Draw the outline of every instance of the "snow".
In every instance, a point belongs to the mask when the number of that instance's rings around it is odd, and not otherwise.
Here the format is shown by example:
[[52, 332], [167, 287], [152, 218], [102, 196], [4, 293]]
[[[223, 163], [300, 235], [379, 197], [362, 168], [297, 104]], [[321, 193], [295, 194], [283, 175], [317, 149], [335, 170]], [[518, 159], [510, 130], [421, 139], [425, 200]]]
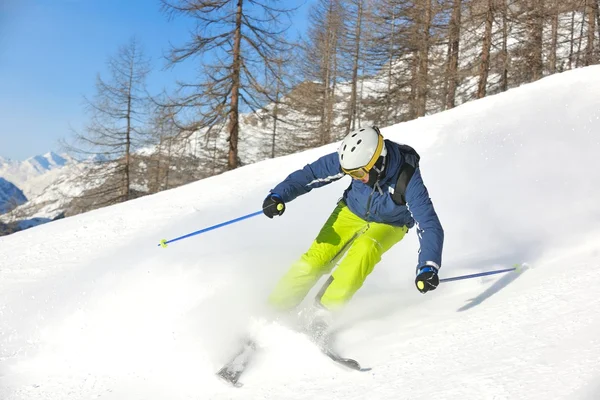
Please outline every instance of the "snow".
[[[0, 398], [8, 400], [67, 399], [308, 399], [357, 398], [396, 399], [600, 399], [598, 360], [600, 356], [600, 283], [595, 272], [600, 266], [600, 186], [600, 67], [590, 67], [557, 75], [435, 115], [383, 129], [385, 137], [414, 146], [422, 155], [422, 174], [446, 232], [442, 277], [486, 271], [525, 262], [533, 267], [520, 274], [507, 274], [442, 284], [436, 291], [421, 296], [413, 286], [418, 243], [414, 230], [387, 254], [336, 322], [340, 331], [337, 349], [373, 369], [359, 374], [333, 364], [299, 334], [278, 323], [269, 322], [264, 302], [270, 288], [289, 266], [307, 248], [348, 183], [348, 178], [291, 201], [284, 216], [272, 220], [259, 216], [171, 244], [166, 250], [156, 243], [259, 210], [266, 192], [293, 170], [335, 149], [337, 144], [255, 164], [182, 187], [29, 229], [0, 239]], [[248, 330], [257, 335], [261, 350], [243, 379], [243, 388], [229, 388], [213, 375], [234, 351], [236, 339]]]

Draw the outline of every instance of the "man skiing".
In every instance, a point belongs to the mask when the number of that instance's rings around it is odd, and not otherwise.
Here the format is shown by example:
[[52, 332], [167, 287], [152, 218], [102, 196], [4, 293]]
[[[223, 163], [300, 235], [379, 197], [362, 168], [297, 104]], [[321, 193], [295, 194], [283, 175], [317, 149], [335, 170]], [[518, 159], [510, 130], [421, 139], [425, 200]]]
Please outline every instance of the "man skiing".
[[[326, 155], [292, 174], [270, 191], [263, 204], [263, 213], [270, 218], [284, 213], [286, 203], [303, 194], [349, 175], [353, 178], [350, 185], [306, 253], [284, 275], [269, 296], [269, 302], [275, 309], [283, 311], [294, 309], [323, 275], [331, 271], [339, 258], [346, 254], [317, 296], [317, 306], [307, 329], [311, 337], [325, 354], [334, 361], [351, 369], [366, 371], [356, 360], [342, 357], [331, 349], [328, 321], [331, 317], [331, 311], [338, 309], [350, 300], [380, 260], [383, 254], [402, 239], [416, 221], [420, 247], [415, 283], [421, 294], [436, 289], [439, 283], [438, 272], [440, 267], [444, 233], [422, 180], [419, 165], [419, 156], [412, 148], [384, 139], [375, 125], [351, 132], [342, 142], [337, 152]], [[235, 386], [239, 386], [238, 380], [248, 364], [257, 344], [249, 338], [233, 359], [218, 371], [217, 375]]]
[[285, 210], [285, 204], [315, 188], [321, 187], [349, 175], [353, 178], [350, 185], [306, 253], [286, 272], [269, 296], [269, 303], [278, 310], [290, 310], [300, 304], [309, 291], [324, 274], [330, 272], [338, 259], [346, 254], [317, 296], [317, 304], [330, 311], [338, 309], [350, 300], [380, 260], [383, 254], [402, 239], [409, 229], [416, 224], [420, 245], [415, 283], [421, 294], [436, 289], [439, 283], [438, 273], [441, 263], [444, 232], [422, 179], [419, 164], [419, 156], [412, 148], [384, 139], [376, 126], [359, 129], [352, 132], [344, 138], [337, 152], [326, 155], [294, 172], [270, 191], [263, 204], [263, 212], [268, 217], [281, 216]]

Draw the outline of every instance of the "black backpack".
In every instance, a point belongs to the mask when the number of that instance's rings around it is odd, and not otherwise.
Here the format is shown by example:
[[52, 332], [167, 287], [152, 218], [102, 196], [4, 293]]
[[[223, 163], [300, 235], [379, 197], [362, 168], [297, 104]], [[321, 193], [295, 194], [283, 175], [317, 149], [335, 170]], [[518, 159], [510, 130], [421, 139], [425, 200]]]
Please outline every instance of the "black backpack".
[[418, 153], [410, 146], [401, 144], [397, 144], [404, 158], [404, 162], [400, 170], [395, 189], [392, 198], [395, 203], [402, 206], [406, 205], [406, 200], [405, 196], [407, 187], [416, 169], [419, 165], [420, 157]]

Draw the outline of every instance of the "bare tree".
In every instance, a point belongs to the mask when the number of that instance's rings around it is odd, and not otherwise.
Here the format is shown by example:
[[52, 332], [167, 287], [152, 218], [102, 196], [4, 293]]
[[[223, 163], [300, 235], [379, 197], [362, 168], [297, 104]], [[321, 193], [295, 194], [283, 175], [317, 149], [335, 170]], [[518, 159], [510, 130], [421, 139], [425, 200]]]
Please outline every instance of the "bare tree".
[[377, 0], [372, 6], [372, 12], [368, 13], [366, 20], [370, 39], [365, 44], [365, 63], [372, 72], [373, 77], [382, 83], [381, 89], [375, 91], [377, 99], [370, 104], [371, 110], [367, 111], [373, 121], [379, 124], [388, 124], [401, 121], [404, 117], [403, 112], [408, 110], [408, 94], [406, 90], [409, 84], [409, 68], [408, 57], [412, 56], [413, 43], [409, 42], [408, 32], [414, 25], [413, 21], [406, 18], [406, 6], [403, 0]]
[[529, 63], [531, 71], [531, 80], [534, 81], [541, 79], [543, 75], [543, 71], [544, 67], [543, 62], [543, 34], [545, 19], [545, 0], [532, 0], [532, 8], [530, 12], [531, 18], [529, 23], [531, 27], [530, 40]]
[[[272, 120], [273, 125], [271, 145], [271, 152], [270, 157], [275, 159], [276, 151], [277, 129], [278, 120], [280, 116], [280, 112], [279, 108], [283, 89], [281, 79], [276, 79], [274, 90], [274, 102], [272, 110]], [[284, 60], [280, 58], [276, 60], [278, 77], [281, 77], [283, 74], [283, 68]]]
[[[576, 68], [580, 67], [580, 63], [582, 59], [582, 51], [584, 35], [585, 23], [585, 18], [581, 18], [581, 21], [579, 25], [579, 34], [577, 42], [577, 53], [575, 63], [575, 68]], [[584, 14], [587, 7], [587, 0], [581, 0], [584, 8], [583, 13]]]
[[150, 158], [154, 168], [149, 168], [148, 174], [149, 188], [152, 193], [158, 192], [169, 188], [175, 186], [170, 180], [170, 173], [173, 166], [176, 166], [178, 157], [184, 156], [181, 151], [182, 146], [178, 140], [179, 130], [174, 121], [174, 116], [171, 109], [163, 107], [157, 107], [154, 115], [152, 119], [150, 131], [152, 136], [150, 146], [156, 144]]
[[240, 123], [239, 118], [241, 110], [256, 111], [272, 100], [264, 90], [264, 85], [261, 81], [262, 71], [266, 70], [276, 78], [277, 74], [276, 55], [284, 51], [286, 46], [283, 36], [287, 26], [282, 26], [281, 20], [293, 10], [277, 8], [278, 0], [216, 0], [212, 1], [194, 0], [161, 0], [164, 11], [172, 17], [181, 15], [195, 19], [196, 26], [189, 42], [182, 45], [173, 47], [168, 57], [171, 66], [193, 58], [201, 60], [203, 81], [199, 83], [179, 83], [179, 99], [171, 104], [181, 111], [191, 109], [195, 115], [190, 121], [179, 122], [183, 131], [194, 132], [203, 129], [212, 133], [225, 129], [228, 143], [227, 168], [232, 169], [240, 165], [238, 149]]
[[550, 74], [554, 74], [556, 72], [557, 64], [558, 37], [558, 31], [560, 11], [559, 2], [556, 0], [550, 0], [551, 8], [550, 6], [551, 26], [551, 42], [549, 58], [549, 70]]
[[510, 55], [508, 49], [509, 30], [508, 11], [508, 5], [507, 0], [502, 0], [501, 6], [502, 8], [502, 37], [501, 58], [502, 62], [501, 67], [501, 75], [500, 90], [504, 92], [508, 90], [508, 85], [509, 65]]
[[570, 48], [568, 60], [568, 69], [572, 69], [573, 67], [574, 58], [575, 30], [575, 17], [576, 13], [575, 10], [572, 10], [571, 13], [570, 37], [569, 44], [570, 42]]
[[416, 112], [417, 117], [425, 115], [427, 110], [427, 99], [429, 91], [429, 55], [431, 47], [431, 28], [433, 16], [433, 9], [432, 0], [421, 0], [417, 1], [420, 18], [416, 19], [420, 22], [419, 30], [418, 49], [418, 71], [417, 75]]
[[128, 200], [134, 196], [132, 191], [134, 163], [133, 153], [136, 148], [145, 143], [143, 137], [146, 133], [145, 128], [147, 109], [147, 92], [145, 86], [145, 79], [150, 70], [150, 61], [145, 55], [138, 41], [133, 37], [127, 45], [120, 47], [115, 56], [111, 57], [108, 62], [109, 79], [105, 80], [98, 74], [96, 81], [96, 94], [92, 100], [85, 98], [86, 107], [91, 119], [84, 132], [76, 134], [75, 142], [66, 147], [77, 155], [85, 157], [96, 155], [94, 162], [101, 165], [91, 168], [82, 179], [96, 183], [97, 189], [86, 195], [93, 198], [94, 207], [102, 206]]
[[335, 139], [333, 134], [334, 122], [334, 106], [336, 102], [336, 86], [340, 77], [339, 60], [341, 54], [342, 40], [344, 36], [344, 9], [340, 0], [320, 0], [312, 6], [309, 14], [310, 24], [306, 40], [304, 44], [304, 80], [318, 82], [318, 85], [305, 86], [318, 91], [310, 95], [315, 106], [320, 110], [319, 143], [326, 144]]
[[492, 42], [492, 33], [494, 13], [493, 12], [493, 0], [487, 0], [485, 24], [485, 31], [482, 43], [481, 61], [480, 66], [478, 90], [477, 91], [477, 98], [482, 98], [486, 96], [490, 64], [490, 54]]
[[347, 9], [348, 13], [353, 14], [354, 18], [351, 25], [346, 28], [346, 37], [349, 56], [351, 63], [350, 86], [351, 86], [349, 103], [348, 104], [348, 115], [346, 129], [346, 134], [357, 128], [358, 110], [358, 90], [359, 70], [363, 61], [362, 52], [362, 35], [364, 22], [365, 6], [365, 0], [349, 0]]

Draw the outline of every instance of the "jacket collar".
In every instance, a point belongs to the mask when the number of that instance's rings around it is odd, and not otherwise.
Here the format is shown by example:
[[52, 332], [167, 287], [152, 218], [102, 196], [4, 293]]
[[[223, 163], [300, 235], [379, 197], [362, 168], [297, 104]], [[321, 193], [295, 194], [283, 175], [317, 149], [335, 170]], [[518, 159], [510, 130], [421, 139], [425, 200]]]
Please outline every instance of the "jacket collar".
[[379, 182], [380, 186], [390, 185], [397, 176], [401, 166], [404, 161], [402, 156], [397, 146], [394, 145], [394, 143], [386, 139], [385, 144], [387, 150], [386, 161], [386, 165], [384, 171], [384, 176]]

